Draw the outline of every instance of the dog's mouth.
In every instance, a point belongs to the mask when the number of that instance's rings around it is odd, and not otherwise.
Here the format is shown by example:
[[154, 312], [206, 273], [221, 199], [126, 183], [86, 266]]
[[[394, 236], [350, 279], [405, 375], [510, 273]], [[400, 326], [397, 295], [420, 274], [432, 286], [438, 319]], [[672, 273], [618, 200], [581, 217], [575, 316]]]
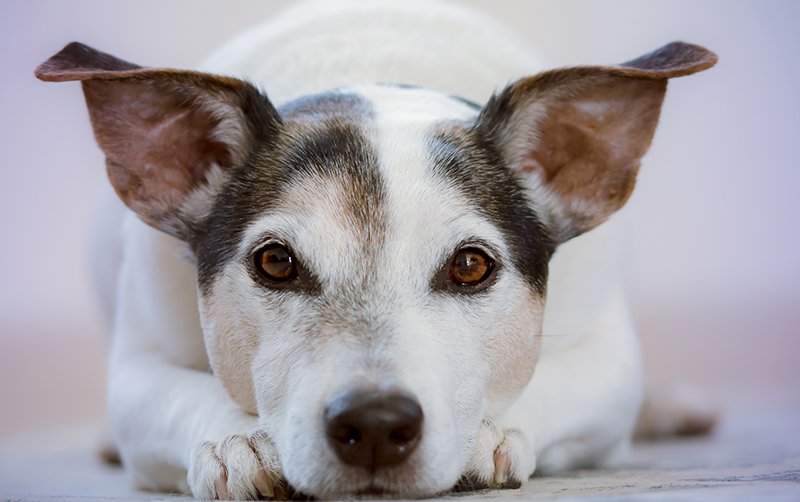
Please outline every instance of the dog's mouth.
[[368, 500], [373, 499], [398, 499], [417, 498], [411, 493], [405, 492], [381, 487], [371, 482], [367, 487], [356, 490], [349, 495], [348, 498], [359, 499], [364, 499]]
[[374, 499], [386, 499], [384, 500], [398, 499], [419, 498], [422, 494], [417, 494], [416, 496], [412, 493], [382, 488], [373, 484], [372, 484], [367, 487], [356, 491], [351, 496], [352, 498], [357, 499], [371, 500]]
[[[349, 493], [345, 492], [338, 495], [337, 498], [343, 498], [359, 500], [402, 498], [402, 494], [376, 486], [371, 484], [365, 488], [353, 491]], [[320, 500], [316, 497], [312, 496], [293, 490], [287, 500], [297, 502], [301, 501], [306, 502]]]
[[378, 487], [374, 485], [370, 485], [366, 488], [358, 491], [355, 494], [356, 497], [379, 497], [383, 498], [391, 495], [391, 493], [385, 489]]
[[[374, 499], [391, 499], [408, 498], [409, 494], [404, 493], [380, 487], [374, 484], [371, 484], [366, 487], [348, 493], [346, 492], [339, 494], [336, 498], [345, 498], [358, 500], [361, 499], [367, 500]], [[320, 500], [316, 497], [312, 496], [293, 490], [291, 490], [288, 500], [293, 501], [301, 501], [306, 502]]]

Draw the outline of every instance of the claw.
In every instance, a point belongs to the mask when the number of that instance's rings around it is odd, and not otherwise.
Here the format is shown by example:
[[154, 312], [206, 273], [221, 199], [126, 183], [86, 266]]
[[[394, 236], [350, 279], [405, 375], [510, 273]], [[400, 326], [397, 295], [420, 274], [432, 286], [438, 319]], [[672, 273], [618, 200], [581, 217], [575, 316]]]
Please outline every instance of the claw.
[[280, 467], [273, 444], [266, 435], [257, 432], [249, 435], [241, 434], [230, 435], [220, 442], [205, 442], [199, 445], [193, 456], [187, 479], [189, 485], [194, 496], [201, 499], [238, 500], [250, 500], [258, 498], [271, 500], [286, 499], [289, 493], [288, 487], [280, 472]]
[[214, 480], [214, 486], [218, 500], [232, 500], [232, 497], [228, 490], [227, 485], [227, 474], [223, 469], [223, 474], [221, 477]]
[[529, 443], [520, 430], [512, 428], [498, 429], [491, 420], [486, 419], [481, 423], [476, 440], [476, 448], [469, 465], [462, 477], [461, 489], [468, 487], [472, 489], [490, 488], [499, 489], [512, 489], [519, 488], [535, 469], [535, 463]]
[[510, 456], [506, 453], [499, 450], [495, 450], [493, 457], [495, 467], [494, 478], [493, 480], [495, 485], [500, 486], [504, 485], [507, 481], [511, 468], [511, 461]]

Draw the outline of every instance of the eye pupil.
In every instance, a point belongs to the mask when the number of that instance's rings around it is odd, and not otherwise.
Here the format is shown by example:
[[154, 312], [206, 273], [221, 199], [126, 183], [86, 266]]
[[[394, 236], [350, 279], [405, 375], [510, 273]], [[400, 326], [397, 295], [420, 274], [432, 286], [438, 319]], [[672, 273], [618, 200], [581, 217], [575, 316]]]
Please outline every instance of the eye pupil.
[[461, 249], [454, 257], [450, 269], [450, 279], [455, 283], [461, 285], [474, 285], [484, 281], [491, 273], [493, 262], [484, 252], [478, 249]]
[[269, 280], [274, 281], [283, 282], [291, 280], [296, 277], [296, 265], [294, 257], [284, 245], [275, 243], [267, 245], [256, 253], [256, 266], [261, 274]]

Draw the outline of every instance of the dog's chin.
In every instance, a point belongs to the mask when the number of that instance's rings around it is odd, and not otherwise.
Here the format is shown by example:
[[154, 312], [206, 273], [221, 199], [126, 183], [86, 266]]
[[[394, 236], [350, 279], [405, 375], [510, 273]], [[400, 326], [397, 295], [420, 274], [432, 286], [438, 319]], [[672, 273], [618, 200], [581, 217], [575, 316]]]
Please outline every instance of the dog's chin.
[[355, 495], [355, 497], [360, 498], [394, 498], [399, 494], [383, 489], [377, 487], [373, 485], [371, 485], [365, 489], [359, 490]]
[[348, 499], [361, 500], [369, 500], [382, 499], [386, 500], [401, 499], [414, 499], [432, 497], [444, 491], [435, 492], [416, 490], [410, 490], [383, 488], [379, 484], [369, 483], [366, 486], [351, 490], [345, 490], [319, 497], [314, 497], [320, 500]]
[[372, 484], [366, 488], [359, 490], [352, 495], [354, 499], [389, 499], [412, 498], [415, 496], [410, 494], [381, 488]]
[[397, 499], [416, 499], [437, 496], [450, 490], [452, 486], [429, 489], [411, 483], [405, 484], [394, 480], [390, 481], [382, 480], [380, 476], [366, 476], [362, 482], [343, 484], [323, 493], [314, 493], [314, 489], [297, 493], [305, 500], [311, 499], [318, 500], [329, 500], [350, 499], [363, 500], [384, 499], [388, 500]]
[[355, 499], [363, 500], [384, 499], [392, 500], [393, 499], [407, 499], [428, 498], [443, 493], [442, 491], [438, 492], [417, 491], [411, 492], [399, 490], [394, 490], [384, 489], [374, 485], [367, 486], [367, 488], [360, 490], [349, 496]]

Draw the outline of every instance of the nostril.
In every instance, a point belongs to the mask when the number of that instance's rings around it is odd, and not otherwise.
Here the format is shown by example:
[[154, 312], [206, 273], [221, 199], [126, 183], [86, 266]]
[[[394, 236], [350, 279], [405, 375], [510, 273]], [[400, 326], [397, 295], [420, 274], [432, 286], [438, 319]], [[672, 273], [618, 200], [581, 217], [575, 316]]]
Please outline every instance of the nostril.
[[346, 445], [354, 445], [361, 441], [362, 437], [360, 432], [356, 427], [345, 425], [343, 426], [336, 427], [329, 431], [329, 435], [333, 440]]
[[376, 391], [354, 390], [339, 395], [331, 401], [325, 412], [326, 431], [330, 445], [340, 460], [345, 464], [366, 467], [373, 470], [379, 467], [392, 465], [402, 462], [414, 451], [421, 435], [423, 418], [422, 410], [416, 399], [404, 393]]
[[419, 427], [411, 426], [403, 426], [392, 429], [389, 433], [389, 440], [393, 443], [400, 445], [406, 444], [416, 439], [419, 433]]

